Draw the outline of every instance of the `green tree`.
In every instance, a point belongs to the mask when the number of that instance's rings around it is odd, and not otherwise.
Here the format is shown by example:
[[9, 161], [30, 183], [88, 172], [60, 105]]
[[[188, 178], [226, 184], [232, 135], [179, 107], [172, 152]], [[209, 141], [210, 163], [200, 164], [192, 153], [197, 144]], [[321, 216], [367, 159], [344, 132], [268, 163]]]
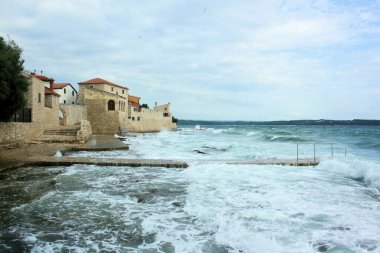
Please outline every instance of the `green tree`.
[[147, 104], [143, 104], [142, 103], [141, 108], [145, 108], [149, 109], [149, 106]]
[[22, 73], [24, 60], [21, 58], [22, 50], [13, 40], [7, 42], [4, 38], [0, 36], [0, 121], [9, 121], [12, 115], [18, 110], [24, 107], [26, 102], [25, 95], [28, 89], [29, 84], [26, 78]]

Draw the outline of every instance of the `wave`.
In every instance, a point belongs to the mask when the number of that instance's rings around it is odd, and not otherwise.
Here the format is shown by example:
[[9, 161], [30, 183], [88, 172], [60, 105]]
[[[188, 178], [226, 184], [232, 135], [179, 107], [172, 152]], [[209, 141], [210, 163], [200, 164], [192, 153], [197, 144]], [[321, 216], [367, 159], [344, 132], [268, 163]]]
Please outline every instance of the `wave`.
[[363, 141], [359, 142], [356, 144], [358, 147], [371, 149], [376, 149], [380, 150], [380, 143], [378, 142], [374, 142], [371, 140], [365, 140], [367, 141]]
[[267, 141], [288, 142], [303, 142], [308, 141], [299, 137], [294, 136], [290, 136], [272, 135], [265, 134], [261, 136], [262, 139]]
[[321, 162], [318, 168], [324, 170], [328, 171], [332, 171], [344, 174], [346, 176], [358, 181], [363, 182], [366, 186], [371, 187], [380, 188], [380, 165], [374, 162], [357, 159], [352, 160], [347, 160], [343, 161], [335, 160], [330, 160]]

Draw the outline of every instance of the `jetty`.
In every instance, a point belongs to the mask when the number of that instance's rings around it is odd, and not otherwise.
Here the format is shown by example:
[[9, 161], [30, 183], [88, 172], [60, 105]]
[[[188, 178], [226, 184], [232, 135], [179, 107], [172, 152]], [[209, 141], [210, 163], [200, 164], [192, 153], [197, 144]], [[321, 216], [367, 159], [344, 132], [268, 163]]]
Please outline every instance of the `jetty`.
[[306, 158], [302, 159], [250, 159], [220, 159], [198, 160], [194, 160], [192, 161], [199, 164], [206, 163], [221, 163], [233, 165], [272, 165], [293, 166], [316, 166], [320, 163], [320, 159], [309, 158]]
[[129, 150], [129, 145], [123, 142], [111, 135], [92, 135], [87, 141], [85, 144], [81, 145], [78, 147], [74, 147], [70, 150], [72, 151], [103, 151], [124, 150]]
[[76, 164], [82, 164], [104, 166], [113, 166], [136, 167], [155, 167], [178, 168], [187, 168], [188, 164], [183, 161], [170, 160], [160, 159], [124, 159], [102, 158], [76, 157], [40, 157], [35, 159], [31, 159], [25, 162], [24, 166], [68, 166]]
[[77, 164], [81, 164], [103, 166], [135, 167], [153, 167], [176, 168], [185, 168], [189, 167], [188, 162], [195, 164], [202, 164], [219, 163], [231, 165], [270, 165], [293, 166], [316, 166], [319, 164], [319, 160], [315, 161], [310, 159], [295, 160], [289, 159], [263, 159], [241, 160], [225, 160], [221, 159], [217, 160], [193, 160], [187, 161], [159, 159], [125, 159], [103, 158], [77, 157], [60, 157], [43, 156], [39, 157], [35, 157], [12, 165], [7, 169], [12, 169], [21, 167], [44, 166], [69, 166]]

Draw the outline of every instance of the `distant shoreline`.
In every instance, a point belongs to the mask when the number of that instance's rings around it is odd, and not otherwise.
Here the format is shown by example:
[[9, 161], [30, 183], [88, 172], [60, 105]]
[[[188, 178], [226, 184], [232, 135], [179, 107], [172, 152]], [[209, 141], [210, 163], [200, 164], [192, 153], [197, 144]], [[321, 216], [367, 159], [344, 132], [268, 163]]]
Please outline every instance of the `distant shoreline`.
[[178, 119], [178, 125], [300, 125], [313, 126], [311, 125], [320, 126], [332, 126], [336, 125], [351, 126], [380, 126], [380, 120], [366, 120], [362, 119], [346, 120], [327, 120], [323, 119], [319, 120], [305, 120], [273, 121], [218, 121], [196, 120], [184, 120]]

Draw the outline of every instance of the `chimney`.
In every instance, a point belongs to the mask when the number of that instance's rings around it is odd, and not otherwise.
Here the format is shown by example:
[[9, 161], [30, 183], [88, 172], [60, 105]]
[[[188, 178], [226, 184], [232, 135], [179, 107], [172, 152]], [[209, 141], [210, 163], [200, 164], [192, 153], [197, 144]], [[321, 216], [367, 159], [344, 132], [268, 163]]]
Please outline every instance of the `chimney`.
[[50, 84], [50, 89], [53, 90], [53, 84], [54, 80], [52, 79], [51, 78], [49, 82]]

